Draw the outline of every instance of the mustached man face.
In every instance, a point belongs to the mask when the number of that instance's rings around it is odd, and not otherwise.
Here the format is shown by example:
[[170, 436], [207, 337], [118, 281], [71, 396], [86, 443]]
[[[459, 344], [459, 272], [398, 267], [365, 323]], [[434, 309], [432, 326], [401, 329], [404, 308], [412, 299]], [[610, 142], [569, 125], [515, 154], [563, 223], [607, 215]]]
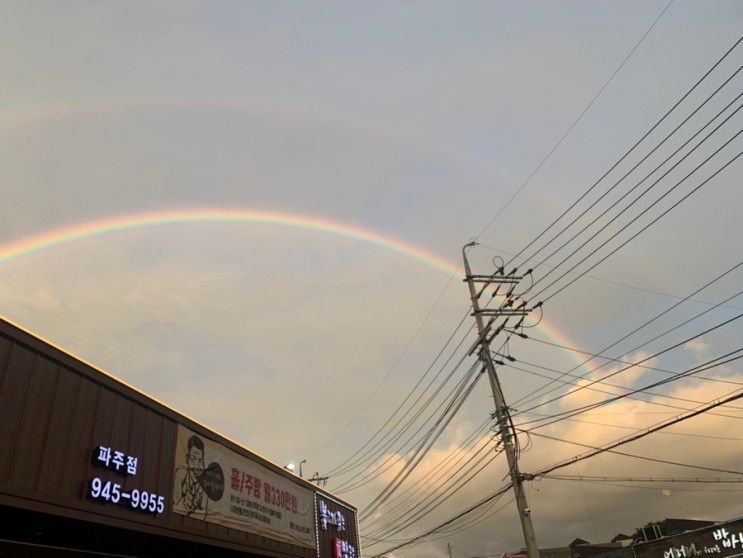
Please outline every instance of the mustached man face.
[[204, 458], [203, 451], [197, 447], [193, 446], [188, 451], [186, 455], [186, 463], [189, 470], [196, 475], [202, 474], [204, 470]]

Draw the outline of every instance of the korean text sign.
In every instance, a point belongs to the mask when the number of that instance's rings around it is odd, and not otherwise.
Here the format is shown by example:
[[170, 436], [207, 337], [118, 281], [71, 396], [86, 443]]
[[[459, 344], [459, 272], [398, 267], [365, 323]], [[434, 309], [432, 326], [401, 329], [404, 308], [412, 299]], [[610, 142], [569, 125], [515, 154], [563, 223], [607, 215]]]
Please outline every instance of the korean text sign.
[[315, 548], [316, 543], [315, 534], [312, 492], [263, 466], [179, 425], [176, 448], [173, 499], [173, 511], [180, 514], [309, 548]]

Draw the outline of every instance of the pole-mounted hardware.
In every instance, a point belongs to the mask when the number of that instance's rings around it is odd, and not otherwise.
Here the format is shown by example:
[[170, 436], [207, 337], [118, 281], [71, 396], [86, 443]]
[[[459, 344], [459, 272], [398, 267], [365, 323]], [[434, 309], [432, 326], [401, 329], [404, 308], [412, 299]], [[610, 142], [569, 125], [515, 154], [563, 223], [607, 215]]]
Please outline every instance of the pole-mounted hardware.
[[[467, 257], [466, 250], [477, 243], [471, 242], [463, 247], [462, 252], [465, 271], [465, 281], [468, 285], [472, 307], [478, 330], [478, 339], [467, 354], [470, 355], [479, 349], [478, 354], [487, 370], [495, 405], [495, 411], [492, 416], [495, 420], [507, 458], [512, 485], [514, 491], [527, 552], [529, 558], [540, 558], [534, 529], [531, 518], [531, 510], [528, 505], [523, 485], [523, 480], [530, 480], [519, 471], [516, 448], [516, 435], [512, 428], [510, 413], [505, 401], [496, 371], [495, 364], [504, 365], [504, 360], [494, 360], [489, 344], [500, 332], [505, 330], [506, 324], [511, 317], [519, 317], [518, 328], [531, 310], [523, 300], [517, 304], [518, 295], [515, 300], [511, 298], [518, 283], [524, 277], [516, 275], [516, 268], [506, 275], [501, 267], [492, 275], [473, 275]], [[479, 298], [489, 286], [496, 285], [494, 296], [502, 284], [510, 285], [508, 291], [504, 294], [505, 302], [496, 308], [480, 308]], [[495, 356], [511, 361], [516, 359], [496, 352]], [[493, 324], [501, 318], [506, 319], [493, 330]], [[490, 318], [486, 324], [483, 320], [486, 316]], [[479, 293], [476, 284], [482, 284]]]

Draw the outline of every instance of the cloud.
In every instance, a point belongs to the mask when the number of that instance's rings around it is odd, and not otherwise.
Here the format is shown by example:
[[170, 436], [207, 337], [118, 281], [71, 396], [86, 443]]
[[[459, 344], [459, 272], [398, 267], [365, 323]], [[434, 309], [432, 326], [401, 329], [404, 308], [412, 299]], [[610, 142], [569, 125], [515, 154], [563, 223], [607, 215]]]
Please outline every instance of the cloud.
[[701, 361], [705, 359], [708, 355], [711, 347], [711, 343], [703, 338], [697, 338], [688, 342], [684, 345], [684, 349], [692, 353], [697, 361]]
[[[648, 521], [681, 515], [704, 519], [724, 519], [738, 516], [742, 510], [736, 490], [721, 489], [720, 486], [676, 483], [640, 484], [627, 481], [614, 483], [576, 482], [543, 479], [526, 484], [540, 544], [544, 547], [564, 545], [577, 536], [597, 542], [608, 540], [620, 531], [627, 532]], [[743, 437], [738, 434], [736, 417], [743, 417], [743, 405], [733, 404], [728, 408], [720, 408], [618, 449], [651, 458], [739, 471], [739, 458]], [[625, 399], [606, 407], [536, 432], [590, 445], [600, 445], [675, 415], [674, 411], [652, 411], [660, 408]], [[559, 473], [572, 475], [636, 477], [717, 477], [725, 474], [630, 458], [618, 455], [603, 454], [589, 460], [561, 469]], [[511, 505], [486, 527], [476, 526], [455, 538], [466, 548], [468, 539], [495, 552], [512, 551], [521, 547], [520, 528], [514, 516], [514, 509]], [[587, 448], [535, 437], [531, 438], [531, 448], [522, 455], [521, 471], [529, 472], [584, 452]], [[502, 456], [498, 465], [481, 475], [428, 522], [432, 526], [492, 490], [507, 472]], [[697, 380], [671, 387], [670, 395], [691, 400], [710, 401], [730, 392], [730, 384]], [[431, 464], [458, 450], [457, 443], [446, 445], [432, 454], [419, 474], [430, 469]], [[442, 546], [431, 542], [399, 555], [421, 556]], [[729, 377], [734, 381], [743, 381], [743, 373], [738, 372]], [[408, 531], [409, 535], [422, 531], [419, 527]], [[663, 398], [653, 397], [654, 401], [664, 402]], [[595, 521], [599, 534], [592, 529]]]

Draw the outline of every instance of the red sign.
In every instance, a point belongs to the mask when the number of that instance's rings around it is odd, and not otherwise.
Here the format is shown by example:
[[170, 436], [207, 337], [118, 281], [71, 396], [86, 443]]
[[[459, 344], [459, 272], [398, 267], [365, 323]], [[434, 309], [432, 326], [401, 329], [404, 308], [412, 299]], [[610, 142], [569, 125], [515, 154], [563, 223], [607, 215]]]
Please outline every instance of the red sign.
[[335, 537], [333, 543], [334, 541], [334, 553], [333, 558], [342, 558], [342, 542], [340, 538], [336, 537]]

